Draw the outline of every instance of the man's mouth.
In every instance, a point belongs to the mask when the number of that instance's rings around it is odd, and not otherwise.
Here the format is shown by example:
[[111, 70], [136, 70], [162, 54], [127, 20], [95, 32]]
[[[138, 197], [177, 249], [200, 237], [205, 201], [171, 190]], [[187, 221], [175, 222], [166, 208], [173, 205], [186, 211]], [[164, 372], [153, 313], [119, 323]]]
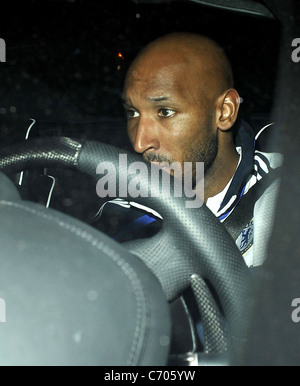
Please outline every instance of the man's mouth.
[[174, 169], [170, 167], [170, 165], [169, 163], [165, 161], [161, 162], [155, 161], [151, 161], [150, 160], [151, 164], [155, 165], [161, 169], [163, 171], [170, 174], [170, 175], [174, 175]]

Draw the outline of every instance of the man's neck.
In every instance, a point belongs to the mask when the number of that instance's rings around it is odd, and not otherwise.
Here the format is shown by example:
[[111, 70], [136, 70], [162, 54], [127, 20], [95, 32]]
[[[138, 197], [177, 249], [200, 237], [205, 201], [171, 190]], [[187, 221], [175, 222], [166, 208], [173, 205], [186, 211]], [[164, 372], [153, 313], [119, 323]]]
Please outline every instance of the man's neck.
[[206, 203], [208, 198], [212, 197], [221, 192], [232, 178], [235, 172], [238, 165], [239, 159], [239, 155], [235, 149], [230, 154], [226, 153], [226, 157], [217, 159], [215, 163], [205, 175], [204, 184], [204, 202]]

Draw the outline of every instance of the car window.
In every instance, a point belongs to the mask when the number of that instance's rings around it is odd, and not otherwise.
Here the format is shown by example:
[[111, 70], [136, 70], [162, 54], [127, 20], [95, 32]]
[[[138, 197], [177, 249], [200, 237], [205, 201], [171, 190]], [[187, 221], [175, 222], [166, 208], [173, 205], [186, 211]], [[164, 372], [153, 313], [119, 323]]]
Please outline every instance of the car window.
[[76, 135], [113, 143], [117, 146], [129, 147], [125, 130], [124, 114], [120, 97], [126, 69], [138, 51], [147, 43], [157, 37], [172, 31], [189, 31], [207, 35], [214, 39], [224, 47], [232, 62], [236, 86], [243, 100], [241, 114], [255, 120], [254, 124], [260, 126], [260, 121], [268, 121], [272, 104], [276, 79], [280, 29], [275, 19], [249, 15], [224, 9], [212, 8], [196, 2], [180, 1], [165, 2], [161, 1], [150, 2], [125, 0], [81, 1], [26, 1], [1, 15], [0, 37], [6, 41], [6, 63], [1, 63], [1, 88], [0, 129], [2, 145], [25, 135], [25, 127], [16, 123], [16, 119], [34, 118], [39, 122], [32, 134], [39, 130], [41, 135], [59, 135], [63, 129], [63, 135]]
[[[126, 129], [126, 121], [121, 99], [124, 78], [129, 65], [141, 48], [150, 41], [166, 33], [177, 31], [194, 32], [208, 36], [223, 46], [233, 66], [234, 82], [242, 101], [239, 115], [251, 123], [255, 131], [259, 131], [262, 127], [271, 122], [271, 113], [276, 83], [280, 30], [278, 21], [270, 14], [265, 17], [241, 12], [243, 3], [237, 5], [238, 12], [232, 12], [231, 8], [209, 7], [206, 2], [186, 1], [90, 0], [63, 1], [48, 0], [44, 1], [25, 1], [15, 7], [7, 8], [7, 13], [1, 15], [0, 37], [6, 42], [6, 61], [1, 63], [0, 82], [0, 143], [2, 147], [28, 138], [43, 137], [67, 137], [104, 142], [132, 152]], [[85, 221], [93, 219], [100, 206], [93, 181], [85, 175], [69, 171], [49, 170], [50, 175], [56, 177], [55, 187], [51, 193], [50, 206]], [[45, 204], [49, 201], [49, 197], [40, 186], [45, 186], [45, 192], [52, 188], [52, 180], [40, 179], [40, 170], [28, 173], [22, 182], [23, 196]], [[119, 234], [119, 228], [123, 221], [119, 213], [113, 216], [110, 212], [108, 221], [97, 222], [97, 227], [110, 235]], [[93, 192], [88, 201], [86, 197], [86, 191]], [[268, 137], [261, 136], [261, 141], [267, 141]]]

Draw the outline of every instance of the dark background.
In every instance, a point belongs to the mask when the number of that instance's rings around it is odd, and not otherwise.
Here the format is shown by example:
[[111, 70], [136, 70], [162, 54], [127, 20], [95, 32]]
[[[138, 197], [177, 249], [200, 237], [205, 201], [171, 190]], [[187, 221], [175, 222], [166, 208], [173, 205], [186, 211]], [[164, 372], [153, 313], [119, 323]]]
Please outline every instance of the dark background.
[[[137, 5], [133, 2], [124, 0], [92, 1], [24, 1], [16, 3], [2, 1], [0, 16], [0, 36], [7, 42], [7, 63], [0, 63], [0, 147], [25, 135], [29, 117], [36, 117], [38, 130], [32, 135], [62, 132], [95, 138], [122, 146], [126, 145], [125, 123], [120, 98], [123, 79], [126, 69], [136, 52], [146, 43], [161, 34], [175, 30], [185, 30], [207, 34], [224, 46], [233, 64], [236, 86], [243, 100], [241, 114], [246, 118], [267, 119], [273, 111], [280, 119], [278, 140], [284, 144], [285, 163], [273, 233], [270, 244], [270, 258], [265, 268], [265, 281], [257, 288], [258, 300], [253, 314], [256, 318], [250, 332], [250, 349], [239, 364], [246, 365], [299, 365], [299, 325], [291, 321], [291, 300], [299, 297], [300, 254], [299, 237], [299, 172], [300, 168], [299, 153], [299, 64], [291, 61], [291, 40], [300, 36], [299, 24], [293, 16], [292, 0], [265, 0], [277, 9], [284, 29], [284, 38], [281, 42], [281, 66], [277, 65], [281, 31], [276, 21], [226, 12], [185, 2], [174, 2], [162, 5]], [[277, 90], [277, 100], [274, 108], [275, 87]], [[277, 72], [281, 72], [279, 82], [276, 78]], [[125, 59], [117, 58], [120, 51]], [[297, 12], [299, 22], [299, 0]]]
[[241, 116], [263, 121], [269, 117], [272, 106], [276, 77], [280, 32], [277, 21], [219, 10], [184, 1], [177, 1], [161, 4], [138, 4], [129, 0], [24, 1], [20, 2], [3, 2], [0, 23], [0, 37], [6, 40], [7, 63], [0, 63], [0, 137], [2, 144], [13, 142], [20, 138], [24, 138], [29, 118], [38, 120], [31, 135], [55, 135], [59, 134], [85, 137], [113, 143], [120, 147], [128, 147], [122, 106], [120, 98], [124, 76], [128, 66], [135, 55], [146, 43], [163, 34], [173, 31], [191, 31], [210, 36], [223, 46], [232, 62], [236, 86], [242, 98]]

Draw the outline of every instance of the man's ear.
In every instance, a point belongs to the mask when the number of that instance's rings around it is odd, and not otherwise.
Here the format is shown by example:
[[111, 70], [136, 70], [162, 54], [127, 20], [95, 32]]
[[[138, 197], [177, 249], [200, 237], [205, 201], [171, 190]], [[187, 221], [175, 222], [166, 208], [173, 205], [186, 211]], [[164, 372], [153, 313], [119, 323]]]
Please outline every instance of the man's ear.
[[230, 129], [234, 124], [237, 118], [239, 108], [240, 104], [240, 98], [238, 92], [234, 89], [229, 89], [218, 98], [217, 102], [219, 109], [218, 126], [221, 131], [226, 131]]

